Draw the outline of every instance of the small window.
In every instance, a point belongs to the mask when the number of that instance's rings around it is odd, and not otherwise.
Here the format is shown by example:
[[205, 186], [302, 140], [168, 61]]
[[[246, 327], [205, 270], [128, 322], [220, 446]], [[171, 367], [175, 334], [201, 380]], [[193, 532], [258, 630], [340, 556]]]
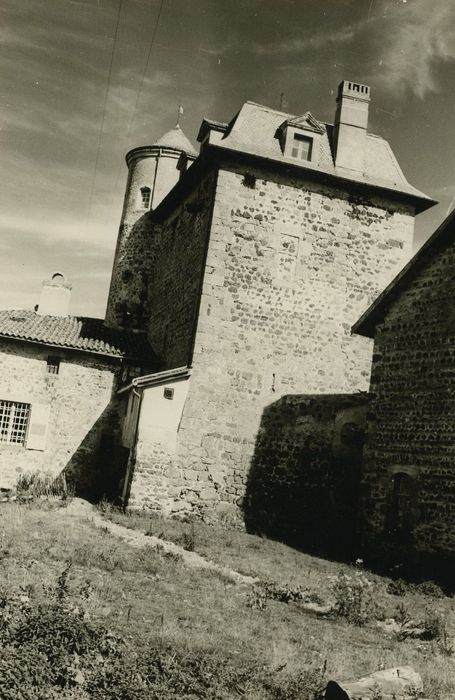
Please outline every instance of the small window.
[[293, 137], [292, 149], [291, 154], [293, 158], [297, 158], [303, 160], [310, 161], [312, 153], [313, 139], [308, 137], [301, 134], [294, 134]]
[[59, 357], [52, 356], [48, 356], [47, 361], [47, 373], [55, 375], [59, 374], [60, 361]]
[[30, 404], [0, 400], [0, 443], [4, 443], [24, 445], [26, 439], [30, 414]]
[[174, 389], [169, 387], [165, 387], [164, 390], [164, 398], [170, 400], [172, 400], [174, 396]]
[[148, 187], [142, 187], [140, 191], [141, 193], [141, 201], [142, 207], [147, 209], [150, 207], [151, 195], [151, 189]]
[[255, 189], [256, 183], [256, 179], [255, 175], [252, 174], [247, 172], [248, 173], [245, 173], [243, 178], [242, 183], [245, 187], [252, 189]]

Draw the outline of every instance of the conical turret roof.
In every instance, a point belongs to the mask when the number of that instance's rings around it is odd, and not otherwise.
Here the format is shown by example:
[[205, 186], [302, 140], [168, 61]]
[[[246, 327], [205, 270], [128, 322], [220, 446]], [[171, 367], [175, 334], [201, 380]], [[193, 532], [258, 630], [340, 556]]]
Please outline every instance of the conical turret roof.
[[172, 129], [167, 132], [152, 145], [170, 148], [192, 154], [196, 152], [191, 143], [185, 135], [180, 126], [177, 123]]

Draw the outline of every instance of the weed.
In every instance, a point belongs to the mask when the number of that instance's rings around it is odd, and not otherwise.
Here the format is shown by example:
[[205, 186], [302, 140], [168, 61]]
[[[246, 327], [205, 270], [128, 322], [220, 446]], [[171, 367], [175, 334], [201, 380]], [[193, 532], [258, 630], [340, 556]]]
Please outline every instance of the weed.
[[410, 614], [407, 608], [403, 602], [397, 605], [395, 611], [394, 618], [399, 627], [397, 634], [397, 639], [401, 641], [407, 638], [409, 626], [412, 622]]
[[196, 539], [195, 525], [194, 521], [191, 521], [190, 530], [183, 533], [181, 539], [181, 546], [187, 551], [191, 551], [191, 552], [195, 551]]
[[376, 616], [376, 605], [373, 588], [373, 584], [362, 572], [356, 572], [353, 576], [340, 571], [337, 576], [333, 577], [331, 583], [332, 590], [335, 600], [334, 610], [337, 615], [345, 619], [350, 623], [359, 626], [363, 626], [370, 620]]
[[248, 592], [247, 599], [247, 605], [249, 608], [262, 611], [266, 609], [267, 605], [267, 596], [262, 586], [253, 586], [251, 590]]
[[41, 497], [59, 497], [64, 500], [73, 495], [72, 490], [68, 488], [66, 478], [63, 472], [58, 477], [48, 473], [32, 472], [21, 474], [16, 483], [16, 495], [18, 502], [22, 503], [32, 501]]

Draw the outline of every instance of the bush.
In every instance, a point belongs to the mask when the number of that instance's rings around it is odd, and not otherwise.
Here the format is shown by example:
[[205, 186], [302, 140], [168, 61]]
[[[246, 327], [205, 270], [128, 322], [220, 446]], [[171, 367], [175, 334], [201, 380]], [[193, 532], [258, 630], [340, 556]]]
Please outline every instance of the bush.
[[332, 577], [331, 584], [332, 592], [335, 599], [334, 610], [337, 615], [345, 619], [350, 623], [359, 626], [365, 625], [368, 621], [377, 616], [377, 608], [374, 596], [374, 585], [362, 572], [357, 572], [353, 575], [348, 575], [340, 571], [336, 577]]
[[412, 586], [403, 579], [399, 578], [391, 581], [388, 585], [386, 590], [388, 594], [400, 597], [403, 597], [409, 593], [412, 589]]
[[441, 612], [428, 607], [425, 612], [425, 616], [421, 623], [424, 630], [424, 634], [422, 638], [431, 641], [440, 641], [446, 633], [446, 623], [444, 615]]
[[421, 594], [429, 596], [440, 599], [446, 597], [443, 591], [439, 585], [433, 581], [423, 581], [415, 586], [415, 590]]

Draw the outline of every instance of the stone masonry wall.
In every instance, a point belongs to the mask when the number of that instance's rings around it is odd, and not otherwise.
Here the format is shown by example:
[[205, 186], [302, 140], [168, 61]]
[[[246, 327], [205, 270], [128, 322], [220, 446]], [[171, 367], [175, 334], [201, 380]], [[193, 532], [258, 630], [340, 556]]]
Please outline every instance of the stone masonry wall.
[[[401, 547], [423, 553], [450, 553], [455, 549], [455, 374], [454, 369], [455, 347], [455, 312], [453, 301], [455, 294], [455, 252], [453, 248], [437, 255], [434, 260], [416, 275], [409, 286], [391, 306], [383, 323], [378, 326], [375, 341], [371, 386], [372, 398], [363, 472], [362, 495], [363, 529], [365, 545], [394, 548], [398, 552]], [[399, 474], [404, 474], [408, 485], [395, 502], [394, 485]], [[409, 531], [401, 533], [395, 529], [405, 515], [408, 520]]]
[[[413, 210], [372, 196], [366, 201], [326, 186], [283, 178], [262, 171], [249, 172], [257, 178], [253, 189], [251, 178], [244, 180], [244, 172], [219, 171], [193, 359], [193, 370], [189, 391], [180, 422], [174, 466], [160, 476], [160, 491], [167, 482], [168, 494], [177, 509], [184, 503], [189, 507], [205, 509], [246, 508], [245, 496], [253, 463], [256, 475], [260, 466], [256, 457], [270, 405], [279, 405], [282, 397], [346, 396], [368, 389], [371, 358], [371, 341], [350, 336], [350, 326], [409, 258], [413, 232]], [[183, 206], [167, 225], [153, 278], [156, 286], [150, 295], [152, 307], [156, 303], [161, 311], [151, 316], [149, 331], [152, 341], [163, 353], [166, 323], [168, 327], [166, 355], [168, 368], [186, 362], [192, 315], [196, 307], [197, 279], [194, 275], [203, 259], [203, 249], [210, 216], [208, 210], [190, 220]], [[204, 197], [210, 198], [213, 180], [203, 184]], [[180, 318], [183, 332], [170, 332]], [[158, 278], [170, 264], [172, 274]], [[175, 230], [175, 245], [171, 244], [170, 230]], [[191, 274], [186, 283], [180, 277]]]
[[147, 317], [149, 285], [155, 260], [155, 248], [158, 243], [160, 227], [151, 224], [151, 214], [148, 212], [139, 217], [133, 224], [129, 219], [120, 225], [119, 233], [111, 280], [106, 317], [107, 326], [144, 330], [146, 325]]
[[368, 389], [371, 358], [371, 341], [350, 335], [350, 326], [409, 258], [413, 231], [413, 211], [374, 197], [363, 201], [344, 192], [308, 182], [302, 183], [258, 172], [255, 189], [245, 186], [243, 173], [220, 171], [218, 181], [195, 348], [193, 376], [179, 431], [180, 456], [184, 469], [184, 491], [198, 494], [202, 508], [224, 503], [244, 506], [245, 491], [257, 447], [257, 439], [267, 407], [285, 395], [345, 395]]
[[[112, 480], [116, 480], [115, 492], [118, 484], [119, 475], [114, 473], [114, 464], [104, 464], [99, 448], [102, 434], [113, 436], [115, 440], [119, 427], [116, 402], [111, 400], [116, 383], [116, 367], [102, 359], [98, 360], [71, 353], [3, 340], [0, 344], [0, 399], [50, 405], [47, 437], [44, 451], [29, 449], [21, 445], [0, 444], [0, 488], [8, 489], [14, 486], [20, 474], [38, 471], [56, 476], [65, 470], [68, 483], [76, 488], [77, 492], [86, 496], [100, 495], [104, 491], [110, 494], [112, 490]], [[46, 362], [49, 355], [61, 357], [59, 374], [53, 375], [46, 373]]]
[[164, 369], [183, 366], [189, 363], [196, 322], [206, 246], [209, 229], [216, 178], [215, 174], [210, 174], [200, 185], [177, 209], [163, 228], [156, 254], [155, 266], [151, 276], [148, 294], [150, 301], [150, 313], [148, 325], [148, 335], [154, 349], [164, 359]]

